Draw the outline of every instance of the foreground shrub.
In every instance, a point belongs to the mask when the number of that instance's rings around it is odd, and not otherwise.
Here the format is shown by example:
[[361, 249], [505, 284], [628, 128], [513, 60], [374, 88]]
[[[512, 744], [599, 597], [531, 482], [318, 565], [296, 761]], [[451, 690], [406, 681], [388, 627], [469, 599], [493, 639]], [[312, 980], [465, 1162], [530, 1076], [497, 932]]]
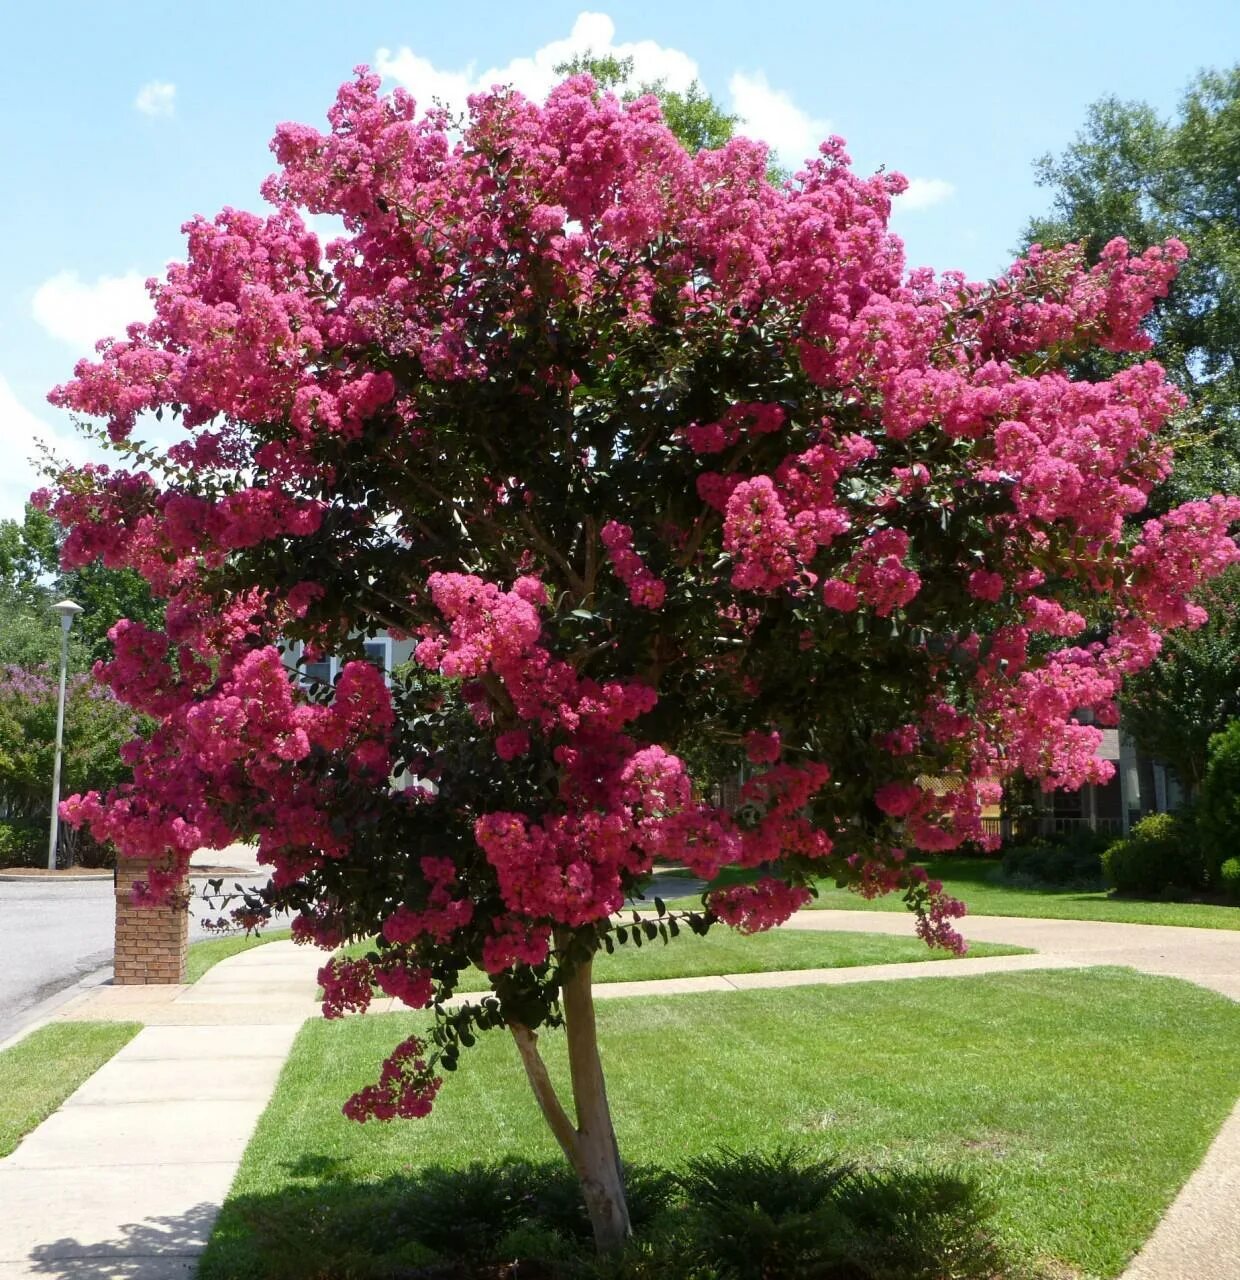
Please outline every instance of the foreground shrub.
[[251, 1207], [257, 1270], [266, 1280], [457, 1280], [506, 1277], [533, 1280], [913, 1280], [1002, 1280], [1034, 1274], [1005, 1254], [988, 1227], [993, 1207], [972, 1182], [949, 1171], [861, 1170], [849, 1163], [812, 1157], [797, 1148], [766, 1153], [721, 1152], [697, 1158], [677, 1172], [642, 1165], [626, 1168], [630, 1208], [641, 1237], [618, 1254], [599, 1259], [592, 1254], [590, 1223], [571, 1172], [563, 1166], [511, 1160], [457, 1170], [434, 1168], [375, 1187], [330, 1187]]

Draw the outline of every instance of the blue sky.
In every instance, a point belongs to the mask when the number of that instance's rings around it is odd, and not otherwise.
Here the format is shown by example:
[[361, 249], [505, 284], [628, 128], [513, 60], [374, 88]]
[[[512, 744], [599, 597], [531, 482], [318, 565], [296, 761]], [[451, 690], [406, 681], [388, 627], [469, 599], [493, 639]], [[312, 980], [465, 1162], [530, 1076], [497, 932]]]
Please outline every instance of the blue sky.
[[480, 83], [506, 79], [531, 93], [547, 87], [552, 63], [582, 45], [631, 52], [646, 75], [666, 75], [673, 85], [693, 76], [793, 164], [825, 132], [843, 133], [859, 170], [897, 169], [915, 181], [894, 218], [911, 262], [987, 277], [1007, 265], [1027, 218], [1048, 205], [1033, 179], [1033, 160], [1070, 143], [1090, 103], [1105, 95], [1148, 101], [1169, 114], [1195, 72], [1240, 60], [1240, 5], [1233, 0], [1189, 0], [1173, 5], [1134, 0], [921, 3], [911, 0], [670, 3], [441, 4], [302, 0], [296, 5], [216, 0], [209, 6], [135, 0], [46, 0], [8, 11], [0, 67], [0, 168], [9, 197], [0, 203], [6, 286], [0, 298], [0, 518], [16, 514], [35, 477], [25, 462], [38, 435], [67, 455], [82, 455], [66, 421], [43, 398], [98, 338], [143, 315], [142, 281], [181, 253], [180, 224], [193, 213], [212, 214], [225, 205], [258, 207], [257, 185], [272, 167], [267, 145], [276, 122], [292, 119], [320, 124], [337, 86], [359, 62], [376, 66], [420, 96], [457, 97]]

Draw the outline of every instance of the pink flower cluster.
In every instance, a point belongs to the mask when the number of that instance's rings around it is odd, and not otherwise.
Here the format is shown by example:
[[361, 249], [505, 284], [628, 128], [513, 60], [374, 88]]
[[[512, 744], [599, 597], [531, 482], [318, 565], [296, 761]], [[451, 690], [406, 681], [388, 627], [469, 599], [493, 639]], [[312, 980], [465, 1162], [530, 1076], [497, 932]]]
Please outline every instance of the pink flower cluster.
[[708, 901], [712, 913], [725, 923], [746, 934], [764, 931], [783, 923], [811, 900], [812, 895], [808, 889], [766, 877], [751, 885], [739, 885], [711, 892]]
[[606, 548], [617, 576], [628, 588], [630, 598], [634, 604], [644, 608], [657, 609], [662, 606], [666, 597], [666, 584], [651, 572], [633, 546], [633, 531], [630, 526], [609, 520], [600, 531], [600, 540]]
[[363, 1123], [370, 1119], [384, 1120], [422, 1118], [430, 1114], [434, 1101], [442, 1084], [442, 1079], [434, 1075], [423, 1056], [426, 1046], [419, 1038], [412, 1036], [401, 1043], [384, 1062], [378, 1082], [365, 1087], [349, 1098], [342, 1109], [347, 1118]]

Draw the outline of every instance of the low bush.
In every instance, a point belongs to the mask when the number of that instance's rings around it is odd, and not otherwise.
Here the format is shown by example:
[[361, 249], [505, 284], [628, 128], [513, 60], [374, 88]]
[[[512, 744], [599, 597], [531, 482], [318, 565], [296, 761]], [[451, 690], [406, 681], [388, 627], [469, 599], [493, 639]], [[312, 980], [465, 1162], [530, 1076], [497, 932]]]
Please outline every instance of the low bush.
[[1037, 838], [1027, 843], [1010, 847], [1003, 852], [1001, 875], [1003, 882], [1018, 887], [1035, 887], [1078, 888], [1084, 890], [1096, 890], [1105, 884], [1100, 854], [1107, 845], [1107, 837], [1085, 830], [1064, 839]]
[[1235, 902], [1240, 902], [1240, 858], [1232, 857], [1227, 859], [1221, 864], [1218, 875], [1219, 887], [1224, 896]]
[[42, 823], [24, 819], [0, 819], [0, 869], [41, 866], [46, 864], [48, 834], [46, 822]]
[[1147, 897], [1157, 897], [1172, 893], [1184, 893], [1202, 889], [1205, 881], [1204, 869], [1197, 849], [1192, 820], [1169, 813], [1148, 815], [1133, 826], [1128, 837], [1112, 843], [1102, 855], [1102, 865], [1108, 881], [1117, 892]]
[[336, 1203], [320, 1191], [249, 1212], [263, 1243], [260, 1273], [269, 1280], [415, 1280], [523, 1277], [550, 1280], [793, 1280], [1036, 1280], [1037, 1273], [1006, 1256], [988, 1225], [993, 1207], [968, 1179], [942, 1171], [862, 1171], [850, 1163], [814, 1158], [797, 1148], [766, 1153], [721, 1152], [693, 1160], [681, 1171], [631, 1165], [625, 1172], [636, 1240], [620, 1254], [597, 1258], [576, 1180], [565, 1166], [514, 1160], [455, 1169], [432, 1168], [379, 1186], [339, 1188]]
[[1223, 890], [1220, 881], [1222, 864], [1240, 852], [1240, 720], [1233, 720], [1224, 731], [1210, 738], [1207, 768], [1197, 798], [1197, 824], [1209, 887]]

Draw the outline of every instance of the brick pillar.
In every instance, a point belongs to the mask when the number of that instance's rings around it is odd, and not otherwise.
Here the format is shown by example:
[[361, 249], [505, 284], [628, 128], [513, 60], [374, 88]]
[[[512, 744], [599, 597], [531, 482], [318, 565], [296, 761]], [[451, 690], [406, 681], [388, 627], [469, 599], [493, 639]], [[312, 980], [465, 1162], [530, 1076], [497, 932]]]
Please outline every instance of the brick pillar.
[[133, 905], [131, 890], [135, 881], [147, 881], [152, 863], [147, 860], [118, 856], [115, 883], [115, 937], [114, 980], [117, 985], [175, 984], [185, 981], [188, 924], [188, 912], [180, 893], [172, 903], [153, 907]]

